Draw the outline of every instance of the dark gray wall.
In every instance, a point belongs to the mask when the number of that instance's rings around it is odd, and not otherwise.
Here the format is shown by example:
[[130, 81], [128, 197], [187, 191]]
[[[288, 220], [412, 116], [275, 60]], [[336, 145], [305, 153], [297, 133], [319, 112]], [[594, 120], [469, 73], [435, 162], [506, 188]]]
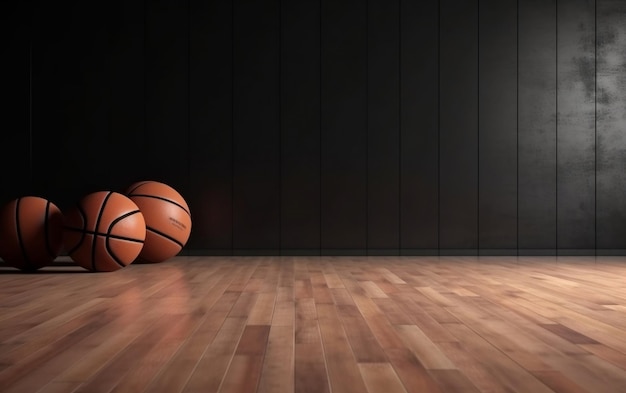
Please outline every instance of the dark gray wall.
[[184, 252], [195, 254], [596, 254], [623, 253], [626, 247], [626, 4], [620, 0], [392, 0], [188, 0], [130, 1], [114, 0], [106, 2], [24, 1], [2, 6], [2, 134], [2, 202], [24, 194], [41, 194], [65, 209], [85, 193], [103, 189], [122, 190], [134, 180], [153, 179], [172, 184], [188, 200], [194, 220], [191, 238]]

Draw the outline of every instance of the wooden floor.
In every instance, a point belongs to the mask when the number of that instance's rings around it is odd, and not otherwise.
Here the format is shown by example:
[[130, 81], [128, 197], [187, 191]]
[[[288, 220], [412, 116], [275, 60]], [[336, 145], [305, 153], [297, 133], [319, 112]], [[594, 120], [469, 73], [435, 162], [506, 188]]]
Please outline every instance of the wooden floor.
[[613, 393], [626, 392], [626, 258], [608, 257], [480, 257], [179, 257], [157, 265], [132, 265], [114, 273], [89, 273], [78, 267], [49, 267], [38, 273], [28, 275], [7, 267], [0, 268], [0, 392], [258, 392], [262, 393], [321, 392], [395, 393], [400, 392], [568, 392]]

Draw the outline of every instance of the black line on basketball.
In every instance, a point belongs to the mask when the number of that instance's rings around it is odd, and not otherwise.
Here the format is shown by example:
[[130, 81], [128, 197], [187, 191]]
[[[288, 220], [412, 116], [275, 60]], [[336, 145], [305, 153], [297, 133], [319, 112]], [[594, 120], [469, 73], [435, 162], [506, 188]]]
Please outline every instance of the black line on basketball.
[[130, 194], [142, 186], [148, 183], [150, 183], [153, 181], [142, 181], [133, 188], [127, 192], [127, 195]]
[[84, 211], [79, 201], [76, 205], [76, 208], [80, 214], [82, 219], [83, 223], [82, 229], [75, 228], [64, 226], [64, 229], [68, 230], [79, 231], [81, 232], [81, 237], [78, 243], [73, 247], [69, 250], [67, 252], [68, 255], [72, 255], [82, 244], [85, 238], [86, 233], [87, 219], [86, 213]]
[[184, 207], [180, 204], [174, 201], [167, 198], [162, 197], [153, 195], [139, 194], [130, 194], [129, 197], [141, 197], [152, 198], [161, 200], [172, 203], [173, 204], [179, 207], [183, 210], [190, 216], [191, 216], [190, 212]]
[[132, 211], [120, 216], [111, 222], [111, 223], [107, 230], [106, 236], [109, 236], [111, 231], [115, 224], [116, 224], [120, 221], [132, 215], [139, 213], [141, 213], [140, 210], [136, 210]]
[[[108, 191], [100, 207], [94, 229], [97, 231], [107, 202], [112, 194], [112, 191]], [[92, 248], [91, 252], [92, 260], [92, 270], [97, 271], [95, 258], [96, 254], [96, 250], [97, 236], [93, 236]]]
[[148, 230], [165, 238], [175, 243], [181, 247], [182, 249], [183, 245], [183, 244], [179, 241], [170, 236], [151, 227], [147, 227], [147, 231]]
[[46, 249], [48, 253], [51, 258], [55, 258], [56, 256], [52, 249], [52, 248], [49, 241], [49, 213], [51, 201], [47, 201], [46, 204], [44, 220], [44, 229], [45, 243]]
[[106, 235], [105, 240], [105, 249], [107, 252], [116, 263], [122, 267], [126, 266], [115, 254], [111, 248], [110, 243], [109, 241], [111, 237]]
[[109, 234], [101, 232], [98, 232], [86, 230], [81, 230], [80, 228], [68, 227], [64, 227], [65, 230], [69, 231], [78, 232], [82, 232], [83, 234], [87, 234], [97, 236], [107, 236], [116, 239], [124, 240], [138, 243], [142, 243], [146, 242], [144, 240], [127, 237], [118, 235]]
[[20, 205], [22, 198], [18, 198], [16, 202], [15, 209], [15, 220], [17, 237], [25, 264], [26, 264], [29, 269], [31, 269], [35, 266], [31, 262], [28, 256], [25, 245], [24, 246], [21, 230], [19, 217]]

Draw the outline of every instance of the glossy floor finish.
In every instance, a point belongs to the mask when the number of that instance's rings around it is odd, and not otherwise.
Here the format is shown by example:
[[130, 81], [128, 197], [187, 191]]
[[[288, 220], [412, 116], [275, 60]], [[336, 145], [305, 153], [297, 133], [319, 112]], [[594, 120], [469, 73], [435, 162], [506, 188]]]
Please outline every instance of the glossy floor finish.
[[614, 393], [626, 391], [626, 258], [610, 257], [480, 257], [178, 257], [157, 265], [132, 265], [114, 273], [90, 273], [73, 266], [49, 267], [37, 274], [23, 274], [6, 267], [0, 268], [0, 392], [257, 392], [262, 393], [307, 392], [395, 393], [400, 392], [567, 392]]

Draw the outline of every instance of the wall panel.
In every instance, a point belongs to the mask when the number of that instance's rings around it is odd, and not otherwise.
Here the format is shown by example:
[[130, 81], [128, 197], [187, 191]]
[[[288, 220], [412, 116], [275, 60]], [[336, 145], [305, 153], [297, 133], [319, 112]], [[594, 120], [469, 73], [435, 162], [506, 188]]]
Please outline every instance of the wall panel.
[[258, 1], [235, 0], [233, 19], [234, 26], [233, 47], [233, 189], [234, 228], [233, 245], [235, 249], [276, 253], [280, 246], [280, 135], [279, 112], [279, 1]]
[[322, 14], [321, 35], [321, 249], [331, 252], [351, 252], [367, 248], [367, 90], [367, 7], [365, 3], [354, 0], [345, 0], [333, 1], [323, 0], [321, 10]]
[[518, 184], [519, 217], [518, 222], [518, 247], [526, 252], [553, 252], [556, 247], [556, 60], [556, 1], [526, 0], [519, 3], [519, 99], [518, 103], [519, 121], [518, 157], [519, 161]]
[[585, 253], [595, 248], [595, 0], [574, 0], [558, 2], [558, 40], [557, 45], [558, 69], [557, 106], [558, 104], [557, 132], [557, 248], [567, 250], [575, 249]]
[[281, 163], [281, 247], [285, 253], [295, 253], [299, 252], [318, 253], [320, 248], [320, 2], [316, 1], [281, 1], [281, 18], [282, 23], [281, 38]]
[[367, 218], [368, 224], [367, 245], [371, 252], [395, 253], [399, 248], [399, 157], [400, 153], [399, 136], [399, 99], [399, 1], [372, 0], [368, 1], [368, 99], [367, 118], [368, 122], [367, 179]]
[[626, 116], [626, 54], [623, 50], [626, 46], [626, 3], [618, 0], [597, 0], [597, 98], [596, 102], [597, 108], [597, 219], [596, 246], [600, 249], [626, 250], [626, 173], [624, 169], [626, 165]]
[[428, 1], [420, 2], [400, 0], [400, 162], [400, 247], [403, 253], [436, 253], [439, 245], [439, 100], [439, 1]]
[[233, 220], [232, 189], [233, 167], [232, 145], [233, 131], [233, 102], [232, 55], [233, 37], [232, 0], [205, 1], [192, 0], [189, 4], [189, 170], [188, 203], [192, 211], [193, 229], [188, 247], [203, 253], [229, 253], [232, 248]]
[[483, 253], [515, 253], [517, 246], [517, 10], [517, 0], [480, 0], [479, 17], [479, 103], [479, 123], [478, 140], [479, 169], [478, 178], [479, 188], [478, 243]]
[[439, 172], [440, 192], [439, 200], [440, 206], [439, 245], [441, 249], [474, 250], [478, 247], [478, 230], [477, 226], [478, 210], [478, 42], [478, 0], [442, 0], [440, 20], [440, 116], [440, 168]]

